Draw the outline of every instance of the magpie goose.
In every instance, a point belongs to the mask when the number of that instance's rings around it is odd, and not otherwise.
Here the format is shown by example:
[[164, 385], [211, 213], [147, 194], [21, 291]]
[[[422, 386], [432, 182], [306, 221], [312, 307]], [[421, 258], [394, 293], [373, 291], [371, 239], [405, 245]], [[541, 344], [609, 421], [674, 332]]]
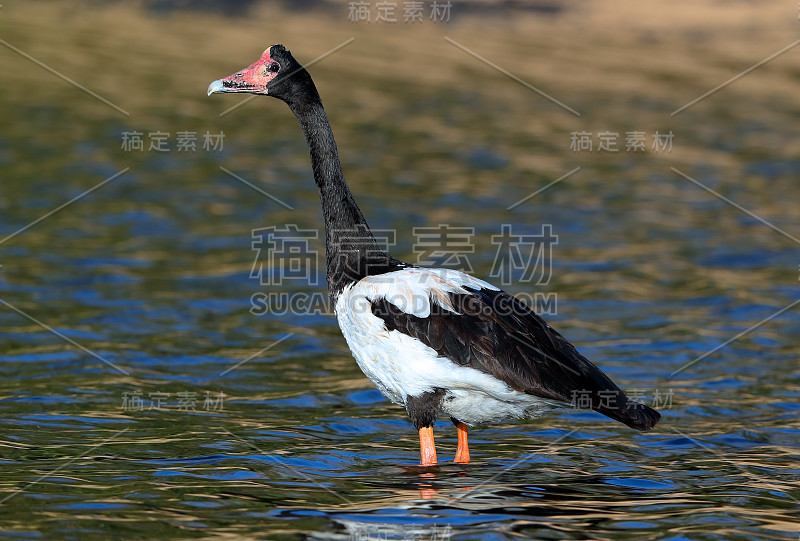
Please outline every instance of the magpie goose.
[[437, 464], [432, 427], [439, 413], [448, 415], [458, 430], [457, 462], [470, 462], [466, 427], [526, 417], [538, 417], [554, 409], [574, 406], [577, 395], [590, 408], [639, 431], [649, 430], [659, 421], [660, 413], [627, 397], [605, 374], [520, 300], [484, 281], [458, 271], [409, 265], [394, 258], [379, 246], [344, 179], [331, 126], [311, 76], [282, 45], [272, 45], [251, 66], [211, 83], [207, 93], [244, 93], [271, 96], [285, 101], [298, 120], [309, 147], [314, 178], [319, 191], [326, 232], [326, 272], [331, 302], [343, 334], [362, 372], [391, 402], [403, 406], [419, 433], [422, 465]]

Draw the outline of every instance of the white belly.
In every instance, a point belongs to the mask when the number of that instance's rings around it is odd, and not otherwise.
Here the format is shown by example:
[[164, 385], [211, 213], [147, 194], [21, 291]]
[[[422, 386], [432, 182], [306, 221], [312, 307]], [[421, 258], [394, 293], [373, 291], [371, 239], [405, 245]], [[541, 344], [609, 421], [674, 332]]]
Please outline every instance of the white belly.
[[442, 404], [442, 412], [470, 426], [491, 423], [495, 423], [515, 419], [539, 417], [557, 408], [562, 408], [568, 405], [515, 391], [509, 388], [510, 392], [501, 398], [487, 394], [482, 391], [474, 391], [452, 390], [447, 393]]

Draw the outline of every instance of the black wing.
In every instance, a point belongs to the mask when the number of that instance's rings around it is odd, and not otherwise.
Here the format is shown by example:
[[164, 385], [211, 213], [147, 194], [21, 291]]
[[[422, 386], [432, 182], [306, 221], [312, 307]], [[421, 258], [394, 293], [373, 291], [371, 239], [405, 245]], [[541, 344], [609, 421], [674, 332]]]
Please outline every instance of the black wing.
[[396, 330], [419, 340], [443, 356], [462, 366], [468, 366], [490, 374], [506, 383], [515, 390], [592, 409], [638, 430], [650, 430], [658, 421], [661, 415], [651, 408], [631, 400], [597, 367], [577, 351], [575, 347], [517, 298], [499, 290], [465, 288], [469, 293], [453, 293], [448, 296], [457, 313], [452, 312], [431, 301], [431, 316], [422, 318], [406, 313], [383, 298], [372, 300], [372, 313], [383, 320], [388, 330]]

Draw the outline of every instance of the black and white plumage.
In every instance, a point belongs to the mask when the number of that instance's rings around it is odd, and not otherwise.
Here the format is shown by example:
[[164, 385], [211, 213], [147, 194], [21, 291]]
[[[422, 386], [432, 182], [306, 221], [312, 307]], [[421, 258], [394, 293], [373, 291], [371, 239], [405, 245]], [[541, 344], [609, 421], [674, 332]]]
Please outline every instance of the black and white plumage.
[[601, 371], [521, 301], [486, 282], [454, 270], [416, 267], [395, 259], [379, 247], [344, 180], [331, 128], [312, 78], [282, 45], [273, 45], [252, 66], [211, 84], [207, 93], [238, 92], [268, 95], [284, 100], [298, 119], [310, 149], [314, 178], [319, 190], [326, 230], [326, 263], [329, 292], [340, 327], [358, 365], [370, 380], [390, 401], [405, 407], [420, 436], [423, 465], [437, 462], [431, 427], [439, 414], [449, 415], [458, 428], [459, 446], [456, 460], [469, 462], [466, 426], [541, 415], [555, 408], [571, 407], [578, 395], [594, 410], [638, 430], [650, 430], [661, 417], [655, 410], [631, 400]]
[[[344, 289], [337, 301], [336, 312], [341, 329], [362, 371], [392, 402], [405, 406], [417, 429], [428, 426], [433, 422], [424, 411], [417, 411], [418, 406], [430, 406], [468, 425], [482, 424], [527, 416], [536, 416], [569, 400], [567, 396], [560, 401], [529, 394], [514, 388], [492, 371], [494, 355], [488, 328], [481, 319], [481, 293], [498, 291], [493, 286], [460, 272], [443, 269], [409, 268], [362, 279]], [[409, 403], [407, 397], [421, 397], [426, 394], [432, 395], [423, 403]]]
[[[630, 401], [612, 381], [520, 300], [487, 283], [455, 270], [412, 267], [388, 273], [366, 277], [346, 287], [337, 299], [336, 311], [342, 331], [361, 369], [383, 394], [397, 404], [406, 405], [406, 398], [443, 389], [438, 410], [470, 426], [523, 417], [536, 417], [554, 408], [568, 407], [575, 401], [577, 392], [599, 412], [640, 430], [649, 429], [657, 418], [641, 404]], [[419, 424], [410, 409], [412, 420]]]

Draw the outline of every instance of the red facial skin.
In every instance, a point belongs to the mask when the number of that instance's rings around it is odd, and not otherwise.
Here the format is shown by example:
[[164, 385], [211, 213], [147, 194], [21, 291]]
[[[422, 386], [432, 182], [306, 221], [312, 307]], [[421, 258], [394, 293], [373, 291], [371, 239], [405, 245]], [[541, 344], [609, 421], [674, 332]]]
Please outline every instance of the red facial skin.
[[270, 56], [270, 49], [267, 49], [258, 60], [248, 67], [237, 72], [225, 78], [221, 79], [226, 92], [246, 92], [261, 91], [266, 94], [266, 85], [276, 76], [278, 72], [269, 71], [269, 66], [273, 61]]

